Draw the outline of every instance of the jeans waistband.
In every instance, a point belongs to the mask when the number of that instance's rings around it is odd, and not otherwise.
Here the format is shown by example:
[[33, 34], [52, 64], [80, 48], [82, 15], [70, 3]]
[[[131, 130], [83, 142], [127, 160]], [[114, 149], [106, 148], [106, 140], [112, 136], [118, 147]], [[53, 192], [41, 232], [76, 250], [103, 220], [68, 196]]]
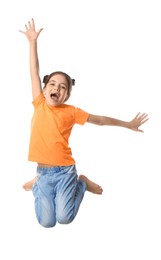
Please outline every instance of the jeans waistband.
[[75, 165], [71, 165], [69, 166], [57, 166], [45, 167], [47, 168], [43, 167], [37, 166], [37, 173], [41, 175], [44, 174], [48, 174], [61, 173], [59, 172], [64, 173], [69, 173], [76, 172], [76, 170]]

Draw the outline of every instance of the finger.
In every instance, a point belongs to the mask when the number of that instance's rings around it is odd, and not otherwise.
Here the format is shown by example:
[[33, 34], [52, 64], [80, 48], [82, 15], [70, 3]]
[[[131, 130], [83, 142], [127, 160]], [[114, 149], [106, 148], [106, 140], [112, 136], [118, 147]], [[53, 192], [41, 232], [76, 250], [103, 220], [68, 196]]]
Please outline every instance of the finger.
[[25, 34], [25, 32], [21, 30], [18, 31]]
[[31, 19], [32, 23], [32, 26], [35, 30], [35, 23], [33, 18]]
[[143, 130], [139, 128], [141, 126], [138, 126], [137, 130], [136, 128], [135, 131], [140, 132], [145, 132]]
[[135, 119], [139, 119], [138, 118], [140, 114], [140, 111], [135, 117]]
[[139, 118], [138, 116], [138, 120], [142, 121], [143, 120], [147, 118], [148, 114], [144, 114], [146, 113], [142, 114]]
[[28, 25], [30, 30], [32, 26], [31, 27], [31, 23], [32, 22], [28, 21]]
[[147, 118], [147, 114], [146, 116], [143, 116], [142, 119], [141, 117], [139, 121], [142, 122], [146, 120], [146, 121], [150, 118]]
[[25, 23], [25, 28], [27, 32], [28, 28], [28, 27]]
[[144, 133], [144, 131], [140, 129], [138, 129], [138, 132]]
[[39, 36], [40, 32], [44, 29], [42, 28], [40, 29], [39, 29], [37, 33], [38, 33]]
[[141, 121], [140, 124], [141, 125], [148, 121], [150, 119], [148, 118], [146, 119]]
[[149, 115], [145, 113], [143, 113], [140, 117], [140, 118], [147, 117]]

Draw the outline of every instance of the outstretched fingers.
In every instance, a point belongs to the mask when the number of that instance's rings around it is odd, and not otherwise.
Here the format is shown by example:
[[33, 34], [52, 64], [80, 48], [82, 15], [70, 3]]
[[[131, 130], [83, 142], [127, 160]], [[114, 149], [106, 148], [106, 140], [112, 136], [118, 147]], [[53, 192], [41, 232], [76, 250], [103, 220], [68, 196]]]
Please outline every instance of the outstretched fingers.
[[25, 27], [27, 30], [32, 29], [36, 30], [35, 29], [35, 23], [33, 17], [30, 22], [29, 20], [28, 23], [28, 27], [26, 24]]
[[148, 114], [145, 113], [141, 114], [139, 113], [141, 112], [139, 112], [136, 117], [136, 119], [137, 119], [139, 124], [141, 125], [147, 121], [148, 121], [149, 117], [148, 119]]
[[30, 24], [30, 26], [32, 22], [32, 28], [35, 29], [35, 23], [33, 18], [32, 17]]
[[139, 128], [141, 125], [148, 121], [149, 117], [148, 119], [148, 114], [144, 113], [142, 114], [139, 112], [132, 121], [132, 128], [130, 129], [140, 132], [144, 132], [143, 130]]
[[27, 37], [29, 40], [37, 39], [40, 33], [43, 29], [44, 28], [40, 28], [37, 32], [35, 29], [35, 23], [33, 17], [30, 22], [29, 20], [27, 24], [25, 24], [25, 31], [19, 30], [19, 32], [24, 33]]

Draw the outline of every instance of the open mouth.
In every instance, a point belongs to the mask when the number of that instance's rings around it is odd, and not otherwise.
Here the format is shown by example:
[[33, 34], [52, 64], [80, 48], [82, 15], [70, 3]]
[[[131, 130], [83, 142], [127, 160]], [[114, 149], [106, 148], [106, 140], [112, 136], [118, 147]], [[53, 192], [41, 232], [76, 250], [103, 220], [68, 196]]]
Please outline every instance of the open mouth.
[[50, 96], [52, 99], [58, 99], [59, 97], [60, 96], [56, 93], [51, 93]]

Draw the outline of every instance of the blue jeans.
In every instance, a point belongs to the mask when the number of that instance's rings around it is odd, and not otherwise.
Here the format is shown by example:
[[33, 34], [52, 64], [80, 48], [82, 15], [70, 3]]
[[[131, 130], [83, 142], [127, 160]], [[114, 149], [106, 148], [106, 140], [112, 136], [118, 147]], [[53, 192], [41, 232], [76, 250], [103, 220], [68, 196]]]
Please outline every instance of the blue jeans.
[[33, 186], [32, 190], [35, 198], [35, 208], [36, 216], [40, 225], [47, 228], [55, 226], [57, 222], [61, 224], [67, 224], [73, 221], [77, 213], [85, 192], [86, 190], [86, 183], [78, 179], [77, 171], [75, 165], [70, 166], [60, 166], [56, 167], [46, 168], [37, 167], [37, 172], [38, 178], [37, 182]]

